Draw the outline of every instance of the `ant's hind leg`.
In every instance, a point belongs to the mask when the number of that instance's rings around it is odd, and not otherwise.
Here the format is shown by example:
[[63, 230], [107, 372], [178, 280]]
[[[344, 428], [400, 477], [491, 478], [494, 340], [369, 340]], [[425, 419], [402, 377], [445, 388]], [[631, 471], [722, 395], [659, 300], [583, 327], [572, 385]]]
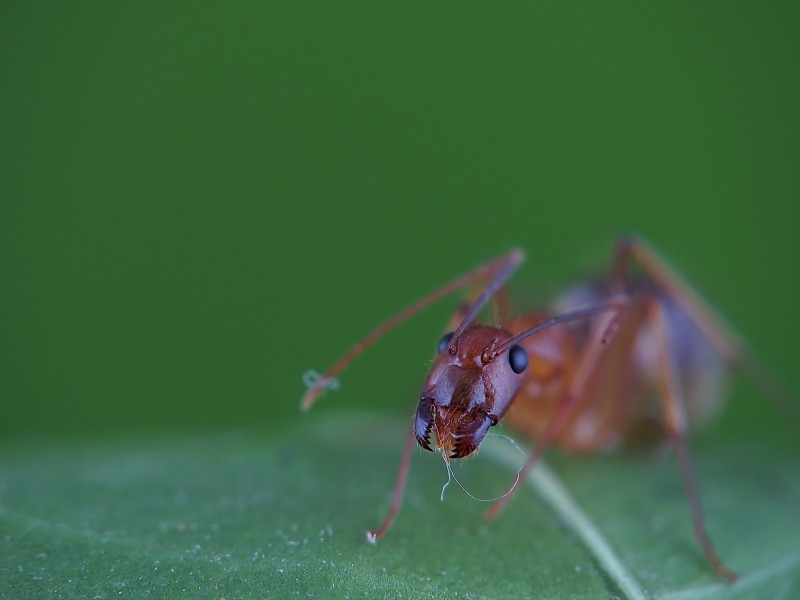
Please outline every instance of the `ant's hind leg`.
[[648, 304], [651, 319], [658, 337], [658, 371], [656, 379], [665, 427], [676, 450], [691, 510], [694, 533], [707, 559], [717, 573], [729, 582], [734, 582], [737, 578], [736, 573], [728, 568], [717, 555], [705, 526], [702, 507], [695, 474], [686, 439], [687, 425], [685, 403], [682, 394], [679, 376], [671, 350], [667, 321], [661, 303], [654, 298]]
[[639, 238], [626, 237], [617, 242], [611, 273], [611, 282], [612, 290], [622, 288], [628, 279], [629, 267], [632, 262], [639, 265], [649, 279], [654, 283], [681, 308], [726, 361], [735, 366], [741, 365], [747, 358], [746, 345], [738, 334], [725, 322], [699, 293], [651, 246]]
[[795, 423], [800, 422], [800, 413], [798, 397], [772, 369], [755, 355], [735, 330], [723, 320], [704, 298], [651, 246], [642, 240], [634, 237], [626, 237], [618, 241], [610, 275], [611, 292], [623, 290], [628, 279], [630, 263], [634, 263], [640, 266], [646, 276], [687, 315], [702, 334], [730, 366], [743, 375], [754, 388], [779, 411]]

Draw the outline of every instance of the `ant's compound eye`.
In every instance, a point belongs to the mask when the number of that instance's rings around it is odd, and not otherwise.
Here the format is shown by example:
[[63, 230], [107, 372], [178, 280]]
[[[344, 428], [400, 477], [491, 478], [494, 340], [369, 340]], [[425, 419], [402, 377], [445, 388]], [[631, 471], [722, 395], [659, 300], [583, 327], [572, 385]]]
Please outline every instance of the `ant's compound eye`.
[[449, 345], [453, 337], [454, 333], [455, 332], [451, 332], [444, 335], [440, 340], [438, 344], [437, 351], [438, 353], [442, 353]]
[[513, 372], [520, 375], [527, 367], [528, 363], [528, 357], [526, 351], [520, 346], [515, 344], [511, 346], [508, 353], [509, 363]]

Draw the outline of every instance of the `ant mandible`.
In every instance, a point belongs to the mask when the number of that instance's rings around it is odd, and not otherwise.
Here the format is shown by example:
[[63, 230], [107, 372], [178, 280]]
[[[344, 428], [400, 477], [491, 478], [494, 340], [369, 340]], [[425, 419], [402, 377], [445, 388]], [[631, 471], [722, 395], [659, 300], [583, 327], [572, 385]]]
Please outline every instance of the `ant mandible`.
[[[476, 451], [490, 428], [502, 420], [536, 440], [534, 447], [519, 476], [523, 480], [545, 450], [553, 444], [574, 452], [611, 451], [641, 432], [643, 422], [657, 420], [675, 447], [691, 510], [694, 532], [709, 563], [720, 576], [731, 583], [737, 576], [717, 555], [705, 526], [696, 479], [686, 441], [689, 425], [707, 418], [721, 402], [723, 365], [738, 369], [771, 395], [770, 381], [742, 340], [653, 248], [638, 238], [624, 238], [617, 243], [610, 271], [603, 280], [573, 288], [556, 303], [556, 310], [511, 314], [504, 285], [525, 257], [519, 248], [452, 281], [403, 310], [364, 337], [318, 379], [311, 383], [301, 402], [304, 409], [310, 408], [319, 395], [354, 358], [397, 325], [455, 290], [472, 285], [476, 291], [454, 314], [448, 332], [439, 342], [436, 357], [421, 392], [414, 422], [406, 441], [391, 506], [382, 524], [367, 536], [373, 543], [387, 532], [399, 510], [414, 444], [441, 454], [446, 460], [463, 458]], [[475, 324], [479, 312], [490, 301], [504, 328]], [[512, 496], [508, 492], [492, 505], [485, 516], [494, 517]]]

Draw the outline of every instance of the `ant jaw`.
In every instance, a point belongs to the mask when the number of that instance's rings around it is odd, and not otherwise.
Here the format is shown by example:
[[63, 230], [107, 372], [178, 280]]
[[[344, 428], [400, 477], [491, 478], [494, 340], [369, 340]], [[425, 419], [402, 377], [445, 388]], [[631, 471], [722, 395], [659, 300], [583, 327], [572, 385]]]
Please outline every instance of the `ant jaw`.
[[464, 458], [475, 452], [479, 447], [486, 435], [490, 427], [497, 423], [497, 419], [482, 411], [476, 411], [468, 416], [470, 416], [469, 420], [461, 421], [449, 437], [450, 442], [449, 457], [455, 459]]
[[433, 416], [434, 407], [433, 398], [422, 396], [416, 412], [415, 423], [415, 437], [418, 444], [423, 448], [429, 451], [433, 452], [430, 440], [430, 436], [434, 423], [434, 414]]
[[467, 457], [471, 454], [476, 450], [478, 446], [472, 443], [463, 443], [459, 440], [454, 444], [449, 457], [453, 459], [458, 459]]
[[[434, 396], [428, 393], [422, 393], [415, 416], [414, 429], [415, 438], [419, 446], [431, 452], [439, 452], [446, 460], [464, 458], [476, 451], [490, 428], [498, 422], [498, 418], [486, 412], [483, 408], [473, 407], [466, 410], [452, 406], [437, 406]], [[431, 434], [435, 429], [435, 451], [431, 440]]]
[[423, 436], [416, 435], [416, 440], [419, 446], [426, 450], [433, 452], [433, 449], [430, 444], [430, 436], [429, 438], [430, 430], [430, 426], [426, 432]]

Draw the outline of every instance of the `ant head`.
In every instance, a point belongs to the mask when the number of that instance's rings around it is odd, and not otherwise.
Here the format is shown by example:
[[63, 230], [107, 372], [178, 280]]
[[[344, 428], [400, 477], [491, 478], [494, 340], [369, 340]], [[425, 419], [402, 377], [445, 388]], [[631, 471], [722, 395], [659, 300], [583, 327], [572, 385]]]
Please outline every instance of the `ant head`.
[[511, 334], [501, 329], [483, 326], [475, 326], [467, 330], [455, 341], [452, 333], [445, 335], [439, 343], [438, 354], [421, 394], [415, 421], [415, 435], [420, 446], [432, 452], [430, 433], [435, 433], [437, 450], [446, 458], [463, 458], [477, 449], [491, 426], [495, 425], [504, 415], [522, 384], [528, 361], [526, 352], [522, 346], [514, 344], [507, 348], [503, 348], [505, 342], [511, 338]]

